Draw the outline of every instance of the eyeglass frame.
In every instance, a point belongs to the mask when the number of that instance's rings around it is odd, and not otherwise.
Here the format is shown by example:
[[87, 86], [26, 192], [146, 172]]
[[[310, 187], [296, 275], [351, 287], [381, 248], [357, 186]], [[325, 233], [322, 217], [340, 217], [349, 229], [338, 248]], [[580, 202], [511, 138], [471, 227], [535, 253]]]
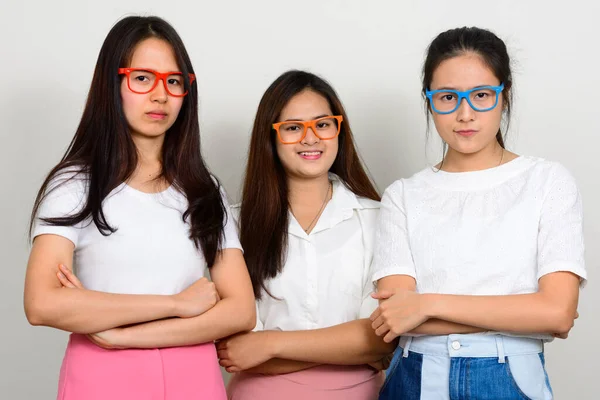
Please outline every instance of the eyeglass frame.
[[[173, 71], [162, 73], [155, 70], [150, 69], [146, 68], [118, 68], [118, 75], [126, 75], [128, 89], [132, 92], [138, 94], [146, 94], [151, 92], [158, 86], [158, 82], [162, 81], [165, 89], [168, 95], [175, 97], [184, 97], [188, 94], [189, 90], [187, 90], [182, 94], [174, 94], [168, 89], [167, 80], [168, 77], [174, 75], [179, 75], [183, 77], [183, 73], [179, 71]], [[143, 92], [136, 91], [131, 88], [130, 81], [130, 74], [135, 71], [144, 71], [153, 73], [157, 78], [154, 83], [153, 87], [147, 91]], [[189, 86], [196, 80], [195, 74], [189, 73]], [[184, 80], [185, 83], [185, 77]]]
[[[466, 91], [460, 91], [448, 89], [432, 90], [434, 91], [426, 90], [425, 93], [431, 107], [437, 114], [444, 115], [450, 114], [456, 111], [461, 105], [463, 99], [465, 99], [469, 105], [474, 111], [481, 112], [485, 112], [493, 110], [497, 105], [499, 100], [499, 96], [506, 86], [502, 83], [498, 86], [487, 85], [473, 88]], [[485, 89], [493, 89], [496, 93], [496, 97], [494, 105], [485, 109], [477, 109], [472, 103], [469, 96], [475, 91], [482, 90]], [[434, 106], [433, 95], [438, 93], [448, 93], [455, 94], [458, 98], [458, 100], [455, 108], [450, 111], [440, 111]]]
[[[328, 115], [316, 119], [305, 121], [285, 121], [279, 122], [272, 124], [272, 128], [276, 131], [279, 141], [283, 144], [293, 144], [300, 143], [306, 137], [309, 127], [313, 130], [314, 135], [321, 140], [330, 140], [335, 138], [340, 135], [343, 116], [339, 115]], [[282, 137], [279, 130], [280, 126], [286, 124], [299, 124], [303, 125], [304, 129], [303, 134], [299, 140], [292, 142], [285, 142]], [[338, 127], [336, 135], [330, 138], [321, 138], [317, 132], [316, 123], [319, 121], [326, 119], [332, 119], [332, 118], [338, 121]]]

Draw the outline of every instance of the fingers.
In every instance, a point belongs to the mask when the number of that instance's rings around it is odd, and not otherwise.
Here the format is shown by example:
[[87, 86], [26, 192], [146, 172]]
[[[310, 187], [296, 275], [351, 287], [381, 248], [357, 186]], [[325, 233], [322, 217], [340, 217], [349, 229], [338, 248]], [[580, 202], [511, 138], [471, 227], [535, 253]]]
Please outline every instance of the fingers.
[[382, 291], [375, 292], [370, 295], [375, 299], [380, 299], [378, 300], [387, 299], [390, 297], [394, 294], [394, 292], [390, 290], [380, 290]]
[[384, 337], [384, 342], [389, 343], [391, 343], [399, 335], [397, 335], [390, 330]]
[[386, 334], [390, 331], [390, 327], [386, 324], [383, 324], [375, 330], [375, 334], [378, 336], [382, 336]]
[[77, 288], [82, 289], [84, 288], [80, 281], [79, 280], [72, 272], [72, 271], [62, 264], [60, 264], [59, 267], [60, 271], [68, 280], [72, 285]]
[[382, 311], [380, 307], [377, 307], [373, 312], [370, 317], [370, 320], [373, 321], [377, 320], [380, 316], [382, 312]]
[[58, 271], [57, 273], [57, 277], [62, 286], [68, 288], [76, 288], [66, 277], [62, 272]]
[[384, 324], [385, 322], [384, 318], [381, 316], [372, 322], [372, 329], [376, 330]]

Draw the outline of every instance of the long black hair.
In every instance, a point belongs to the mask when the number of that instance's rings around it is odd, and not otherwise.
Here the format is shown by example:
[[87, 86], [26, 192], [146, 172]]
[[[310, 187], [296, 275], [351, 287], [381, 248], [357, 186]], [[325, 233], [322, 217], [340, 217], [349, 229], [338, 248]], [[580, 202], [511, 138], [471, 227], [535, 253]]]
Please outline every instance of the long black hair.
[[107, 220], [102, 209], [102, 202], [111, 191], [129, 178], [136, 169], [138, 156], [123, 110], [120, 89], [122, 77], [117, 74], [118, 69], [129, 66], [136, 46], [145, 39], [156, 38], [166, 41], [172, 47], [178, 65], [185, 78], [185, 85], [188, 91], [176, 121], [166, 133], [162, 151], [162, 171], [160, 177], [169, 182], [186, 196], [189, 205], [182, 218], [190, 223], [190, 238], [203, 253], [209, 268], [213, 265], [222, 242], [226, 214], [218, 183], [210, 174], [201, 156], [198, 114], [198, 99], [197, 86], [190, 83], [189, 74], [194, 72], [187, 52], [181, 39], [173, 27], [161, 18], [132, 16], [120, 20], [109, 32], [100, 51], [84, 111], [75, 135], [62, 159], [50, 172], [39, 190], [31, 215], [30, 233], [42, 201], [56, 186], [50, 184], [60, 176], [76, 171], [80, 177], [85, 177], [87, 193], [81, 210], [65, 217], [42, 218], [43, 223], [60, 226], [72, 226], [90, 218], [105, 237], [116, 231]]

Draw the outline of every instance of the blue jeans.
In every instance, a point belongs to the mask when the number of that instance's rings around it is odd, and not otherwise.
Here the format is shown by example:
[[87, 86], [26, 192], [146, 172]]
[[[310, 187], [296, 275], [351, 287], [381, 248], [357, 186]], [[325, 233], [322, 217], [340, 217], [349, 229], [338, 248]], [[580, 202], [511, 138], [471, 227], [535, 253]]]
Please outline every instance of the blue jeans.
[[403, 337], [387, 372], [386, 380], [380, 392], [380, 400], [400, 399], [405, 400], [435, 400], [439, 399], [450, 400], [474, 399], [479, 400], [528, 399], [553, 399], [552, 392], [545, 369], [545, 363], [542, 342], [534, 339], [509, 337], [501, 335], [473, 334], [407, 338]]

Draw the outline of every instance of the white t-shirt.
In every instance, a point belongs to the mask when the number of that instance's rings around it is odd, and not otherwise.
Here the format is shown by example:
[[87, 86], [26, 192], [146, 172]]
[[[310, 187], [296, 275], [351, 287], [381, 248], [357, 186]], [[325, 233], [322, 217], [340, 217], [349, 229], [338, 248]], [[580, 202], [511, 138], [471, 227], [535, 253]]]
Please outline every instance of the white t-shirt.
[[407, 179], [396, 181], [384, 192], [374, 258], [373, 281], [395, 274], [405, 274], [416, 278], [418, 293], [432, 293], [474, 295], [505, 295], [537, 292], [539, 279], [546, 274], [559, 271], [569, 271], [579, 276], [585, 282], [584, 248], [581, 198], [574, 179], [562, 165], [537, 158], [522, 156], [498, 167], [480, 171], [460, 173], [449, 173], [428, 168]]
[[[367, 317], [377, 308], [377, 301], [369, 297], [374, 288], [370, 280], [373, 245], [379, 202], [357, 196], [352, 192], [335, 176], [331, 175], [333, 182], [333, 195], [311, 233], [307, 234], [290, 212], [289, 218], [287, 259], [280, 274], [265, 283], [271, 294], [280, 300], [271, 297], [263, 291], [261, 300], [257, 301], [257, 325], [255, 330], [276, 330], [287, 331], [323, 328]], [[239, 206], [232, 209], [236, 217]]]
[[[182, 221], [182, 216], [188, 205], [184, 195], [171, 186], [163, 192], [150, 194], [136, 190], [124, 183], [112, 191], [105, 199], [102, 205], [103, 211], [110, 226], [118, 230], [104, 237], [90, 219], [75, 226], [64, 227], [47, 225], [39, 217], [57, 217], [71, 215], [82, 208], [86, 200], [87, 184], [81, 175], [67, 181], [74, 173], [69, 173], [56, 178], [49, 187], [55, 188], [59, 182], [65, 182], [50, 193], [42, 203], [34, 226], [33, 237], [43, 234], [53, 234], [62, 236], [75, 243], [74, 264], [78, 278], [87, 289], [119, 294], [163, 294], [167, 295], [179, 293], [205, 274], [206, 264], [202, 251], [197, 249], [189, 236], [189, 224]], [[232, 218], [228, 216], [224, 234], [223, 248], [241, 248]], [[222, 195], [227, 209], [226, 196]]]

